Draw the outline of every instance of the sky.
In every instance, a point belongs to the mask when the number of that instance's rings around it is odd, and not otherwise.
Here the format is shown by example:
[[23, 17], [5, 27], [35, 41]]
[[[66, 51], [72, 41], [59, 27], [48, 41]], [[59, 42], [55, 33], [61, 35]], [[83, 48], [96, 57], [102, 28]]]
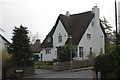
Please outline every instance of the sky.
[[[71, 14], [75, 14], [84, 12], [92, 10], [92, 7], [96, 6], [96, 4], [99, 9], [100, 7], [100, 19], [103, 19], [103, 16], [108, 20], [113, 27], [113, 29], [115, 29], [114, 24], [115, 26], [114, 11], [114, 2], [115, 0], [6, 0], [0, 0], [0, 29], [1, 27], [4, 31], [5, 32], [0, 31], [1, 34], [11, 42], [12, 33], [13, 33], [14, 26], [18, 27], [22, 24], [24, 27], [28, 27], [28, 29], [33, 35], [38, 34], [39, 38], [41, 41], [42, 42], [46, 36], [55, 24], [56, 20], [60, 13], [61, 14], [65, 14], [68, 10], [70, 13]], [[120, 0], [116, 0], [116, 2], [120, 1]]]

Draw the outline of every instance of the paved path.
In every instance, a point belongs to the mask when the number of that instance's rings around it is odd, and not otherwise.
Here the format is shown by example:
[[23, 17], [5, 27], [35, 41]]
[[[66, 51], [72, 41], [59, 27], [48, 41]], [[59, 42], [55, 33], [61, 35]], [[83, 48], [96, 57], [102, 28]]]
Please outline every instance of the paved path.
[[35, 73], [37, 74], [32, 76], [26, 77], [27, 78], [93, 78], [92, 75], [92, 70], [86, 70], [74, 72], [72, 72], [69, 70], [65, 71], [55, 72], [49, 70], [37, 69], [36, 69]]

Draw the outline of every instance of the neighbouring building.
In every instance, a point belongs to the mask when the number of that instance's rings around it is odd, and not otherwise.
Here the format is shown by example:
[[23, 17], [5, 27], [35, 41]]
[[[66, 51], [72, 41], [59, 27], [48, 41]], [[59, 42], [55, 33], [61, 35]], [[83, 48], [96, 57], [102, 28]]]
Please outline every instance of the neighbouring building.
[[35, 60], [39, 61], [42, 61], [42, 54], [40, 53], [41, 51], [41, 44], [39, 39], [35, 40], [37, 41], [32, 45], [32, 48], [34, 56], [34, 60], [37, 61]]
[[8, 47], [10, 43], [5, 37], [0, 34], [0, 80], [2, 77], [2, 50], [7, 50], [7, 46]]
[[95, 56], [105, 53], [105, 32], [101, 23], [99, 16], [99, 8], [96, 7], [98, 6], [94, 6], [91, 11], [83, 12], [84, 13], [75, 14], [71, 15], [67, 10], [67, 13], [65, 15], [61, 14], [58, 17], [55, 24], [52, 29], [48, 34], [44, 40], [43, 41], [41, 45], [42, 45], [42, 49], [41, 53], [43, 58], [42, 57], [42, 61], [52, 61], [52, 60], [57, 58], [57, 47], [62, 46], [63, 46], [70, 43], [70, 39], [71, 39], [71, 43], [74, 47], [76, 51], [76, 55], [74, 59], [77, 60], [81, 60], [88, 59], [88, 55], [91, 53], [94, 53]]
[[0, 50], [7, 50], [7, 46], [8, 47], [10, 43], [5, 37], [0, 34]]

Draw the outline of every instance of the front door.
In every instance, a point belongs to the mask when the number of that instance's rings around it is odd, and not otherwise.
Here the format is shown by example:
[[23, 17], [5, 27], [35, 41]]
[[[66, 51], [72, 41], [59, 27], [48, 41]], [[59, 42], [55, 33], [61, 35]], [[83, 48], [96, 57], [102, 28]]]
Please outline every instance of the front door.
[[35, 55], [34, 58], [35, 61], [39, 60], [39, 55]]

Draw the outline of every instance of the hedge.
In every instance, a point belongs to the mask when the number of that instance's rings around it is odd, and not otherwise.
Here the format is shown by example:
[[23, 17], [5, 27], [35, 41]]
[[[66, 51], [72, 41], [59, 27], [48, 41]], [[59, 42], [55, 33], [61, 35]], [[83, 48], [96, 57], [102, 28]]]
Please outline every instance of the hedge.
[[115, 58], [112, 53], [108, 53], [110, 54], [103, 54], [96, 57], [95, 60], [94, 66], [95, 70], [101, 72], [103, 74], [110, 72], [113, 72], [115, 68]]
[[75, 54], [73, 47], [69, 45], [64, 45], [66, 46], [59, 46], [57, 49], [58, 56], [58, 60], [59, 62], [63, 62], [70, 61], [71, 59], [71, 50], [72, 52], [72, 59], [74, 58]]

